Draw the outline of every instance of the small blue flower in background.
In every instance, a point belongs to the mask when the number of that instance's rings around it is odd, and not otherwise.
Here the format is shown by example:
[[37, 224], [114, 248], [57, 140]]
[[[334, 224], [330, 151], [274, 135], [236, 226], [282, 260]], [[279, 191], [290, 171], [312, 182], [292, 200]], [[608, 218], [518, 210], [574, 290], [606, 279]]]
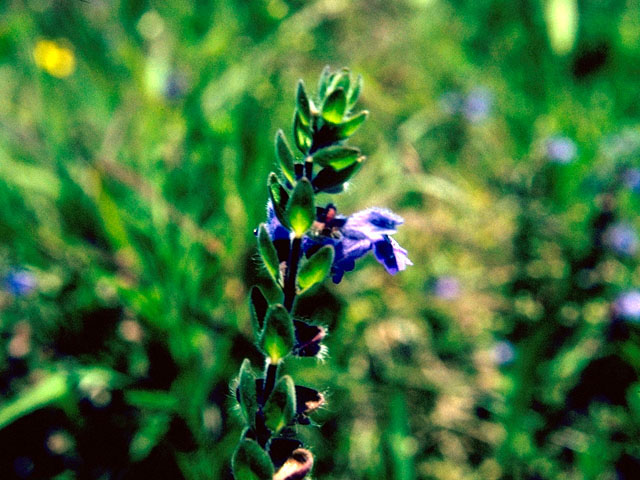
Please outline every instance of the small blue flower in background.
[[624, 223], [617, 223], [608, 228], [603, 235], [603, 242], [619, 254], [631, 256], [637, 252], [638, 248], [638, 237], [635, 230], [631, 225]]
[[465, 100], [463, 108], [463, 113], [467, 120], [473, 123], [476, 123], [485, 120], [489, 115], [491, 111], [493, 100], [491, 92], [485, 88], [474, 88], [468, 95]]
[[451, 276], [442, 276], [437, 279], [433, 287], [433, 291], [434, 295], [442, 299], [449, 300], [456, 299], [459, 295], [460, 291], [460, 287], [459, 282], [455, 277]]
[[26, 270], [17, 270], [9, 273], [6, 278], [5, 283], [8, 291], [15, 296], [22, 296], [31, 293], [36, 287], [36, 280], [34, 275], [30, 272]]
[[628, 168], [623, 174], [623, 182], [625, 186], [631, 190], [636, 193], [640, 192], [640, 169], [636, 168]]
[[512, 362], [515, 358], [515, 350], [511, 342], [507, 341], [501, 341], [496, 343], [491, 351], [491, 355], [493, 362], [497, 365], [501, 366], [506, 365]]
[[169, 75], [166, 81], [164, 90], [164, 94], [166, 99], [172, 101], [178, 100], [184, 96], [187, 91], [187, 82], [185, 78], [182, 74], [173, 72]]
[[562, 136], [556, 136], [547, 140], [546, 145], [546, 155], [552, 162], [562, 164], [567, 164], [574, 160], [577, 154], [577, 148], [575, 143], [570, 138]]
[[493, 101], [493, 95], [488, 89], [481, 87], [477, 87], [469, 92], [466, 96], [454, 91], [447, 92], [442, 95], [439, 102], [443, 111], [450, 115], [463, 115], [470, 123], [477, 123], [487, 119], [491, 112]]
[[615, 314], [627, 320], [636, 322], [640, 322], [640, 291], [634, 290], [621, 294], [616, 300], [613, 307]]
[[[401, 217], [386, 209], [378, 208], [370, 208], [356, 213], [348, 217], [336, 214], [336, 208], [331, 204], [324, 208], [319, 208], [316, 221], [313, 228], [314, 234], [304, 236], [302, 246], [303, 251], [308, 257], [324, 245], [333, 245], [335, 253], [332, 269], [332, 280], [339, 284], [345, 272], [353, 270], [357, 259], [372, 251], [377, 259], [392, 276], [412, 264], [407, 255], [407, 250], [401, 247], [391, 236], [404, 221]], [[290, 237], [289, 231], [278, 221], [270, 201], [267, 207], [267, 229], [274, 243]]]

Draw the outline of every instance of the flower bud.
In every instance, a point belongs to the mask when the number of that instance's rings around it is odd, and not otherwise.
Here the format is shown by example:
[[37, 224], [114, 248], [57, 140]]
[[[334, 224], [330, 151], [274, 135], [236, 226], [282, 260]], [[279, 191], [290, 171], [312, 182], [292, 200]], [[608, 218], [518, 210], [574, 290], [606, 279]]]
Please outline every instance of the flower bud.
[[291, 453], [292, 454], [277, 472], [273, 475], [273, 480], [302, 480], [311, 470], [313, 466], [313, 456], [308, 450], [300, 448]]

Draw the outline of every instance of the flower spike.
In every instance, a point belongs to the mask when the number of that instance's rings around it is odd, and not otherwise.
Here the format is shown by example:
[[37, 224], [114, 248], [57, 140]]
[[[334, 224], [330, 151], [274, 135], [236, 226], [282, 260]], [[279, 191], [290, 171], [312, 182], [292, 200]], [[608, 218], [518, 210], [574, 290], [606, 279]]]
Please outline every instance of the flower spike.
[[[348, 138], [362, 125], [369, 113], [365, 110], [356, 113], [353, 109], [362, 88], [362, 76], [353, 78], [347, 68], [333, 73], [326, 67], [320, 78], [317, 97], [310, 96], [301, 80], [298, 84], [293, 125], [293, 142], [288, 142], [282, 129], [275, 134], [275, 153], [279, 169], [268, 176], [266, 220], [255, 229], [259, 255], [276, 293], [253, 286], [250, 301], [251, 316], [257, 346], [265, 358], [264, 375], [254, 373], [248, 360], [244, 361], [234, 386], [238, 409], [244, 422], [244, 430], [232, 462], [235, 480], [303, 480], [312, 471], [314, 457], [297, 437], [297, 426], [313, 424], [312, 415], [326, 403], [325, 395], [311, 386], [296, 385], [292, 377], [282, 374], [282, 365], [290, 356], [324, 358], [327, 348], [323, 343], [328, 331], [313, 314], [305, 322], [295, 316], [295, 304], [300, 295], [311, 296], [317, 286], [330, 276], [338, 284], [346, 273], [354, 269], [358, 259], [371, 252], [390, 274], [394, 275], [412, 265], [407, 252], [392, 236], [403, 223], [402, 217], [384, 208], [369, 208], [344, 217], [333, 203], [319, 205], [317, 194], [335, 194], [343, 191], [346, 183], [361, 169], [365, 157], [357, 147], [347, 145]], [[298, 148], [295, 154], [290, 145]]]

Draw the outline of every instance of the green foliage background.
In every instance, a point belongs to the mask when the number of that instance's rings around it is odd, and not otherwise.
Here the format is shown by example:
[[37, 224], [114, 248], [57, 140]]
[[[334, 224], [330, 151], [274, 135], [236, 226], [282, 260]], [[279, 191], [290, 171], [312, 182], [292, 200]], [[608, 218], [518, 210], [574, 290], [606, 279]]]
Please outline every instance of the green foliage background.
[[[330, 354], [324, 363], [301, 359], [286, 366], [295, 379], [327, 393], [328, 407], [315, 416], [319, 426], [302, 433], [316, 458], [314, 479], [632, 479], [640, 469], [640, 328], [637, 323], [611, 322], [613, 300], [640, 282], [637, 257], [616, 255], [601, 243], [602, 226], [618, 220], [637, 225], [638, 197], [619, 181], [621, 170], [638, 164], [640, 105], [640, 3], [634, 0], [574, 1], [345, 0], [155, 1], [10, 0], [0, 3], [0, 276], [22, 268], [33, 274], [37, 288], [25, 295], [15, 295], [5, 282], [0, 293], [0, 465], [4, 478], [146, 478], [227, 479], [240, 427], [229, 386], [245, 355], [260, 364], [251, 334], [246, 292], [264, 275], [256, 261], [253, 229], [265, 218], [266, 176], [274, 165], [273, 136], [279, 127], [289, 133], [297, 78], [312, 86], [324, 65], [347, 66], [365, 78], [362, 106], [373, 113], [353, 140], [369, 158], [338, 207], [345, 214], [370, 206], [386, 206], [406, 217], [398, 239], [415, 265], [393, 278], [369, 257], [338, 286], [328, 285], [299, 309], [323, 308]], [[37, 45], [47, 39], [71, 51], [76, 62], [67, 76], [37, 62]], [[474, 119], [445, 107], [450, 95], [479, 95], [490, 104], [485, 118]], [[553, 135], [569, 136], [577, 146], [577, 157], [567, 165], [549, 162], [544, 146]], [[441, 278], [455, 277], [460, 289], [453, 299], [435, 295]], [[501, 365], [499, 351], [512, 344], [514, 360]]]

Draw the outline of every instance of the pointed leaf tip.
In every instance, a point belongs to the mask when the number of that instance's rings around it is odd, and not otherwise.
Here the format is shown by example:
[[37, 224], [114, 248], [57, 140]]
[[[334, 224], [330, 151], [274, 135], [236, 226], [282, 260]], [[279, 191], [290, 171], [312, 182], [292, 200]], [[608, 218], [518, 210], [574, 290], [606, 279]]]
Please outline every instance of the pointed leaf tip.
[[279, 161], [280, 167], [283, 174], [289, 183], [293, 185], [295, 182], [295, 177], [294, 168], [295, 158], [285, 138], [284, 133], [281, 129], [277, 131], [275, 139], [275, 145], [276, 155]]
[[274, 246], [265, 224], [264, 223], [259, 226], [258, 235], [258, 249], [266, 269], [276, 283], [278, 284], [280, 279], [279, 262], [277, 252]]
[[363, 77], [359, 74], [354, 85], [353, 83], [348, 95], [347, 109], [350, 110], [354, 106], [358, 99], [362, 90], [363, 86]]
[[297, 147], [302, 153], [306, 155], [309, 151], [312, 145], [313, 138], [309, 127], [304, 124], [301, 118], [300, 112], [296, 108], [296, 112], [294, 116], [293, 129], [293, 133], [295, 141]]
[[300, 115], [300, 119], [303, 124], [308, 127], [310, 125], [311, 113], [311, 109], [310, 100], [305, 90], [304, 84], [302, 80], [299, 80], [297, 89], [296, 98], [296, 104], [298, 111]]
[[327, 89], [329, 81], [330, 75], [330, 65], [326, 65], [322, 71], [318, 83], [318, 96], [321, 103], [325, 96]]
[[338, 139], [344, 139], [349, 137], [354, 134], [366, 119], [368, 117], [369, 113], [366, 109], [357, 114], [347, 119], [347, 120], [336, 127]]
[[263, 329], [264, 321], [269, 305], [268, 301], [262, 291], [258, 286], [253, 286], [250, 295], [250, 308], [254, 332], [257, 339]]
[[328, 193], [341, 186], [355, 175], [360, 168], [365, 158], [364, 156], [360, 156], [357, 160], [350, 165], [340, 170], [337, 170], [329, 166], [321, 170], [316, 176], [313, 181], [313, 186], [316, 191], [324, 191]]
[[286, 206], [289, 200], [289, 196], [285, 188], [280, 183], [277, 176], [274, 172], [270, 172], [268, 179], [268, 189], [272, 205], [277, 218], [285, 228], [289, 228], [289, 224], [285, 212]]

